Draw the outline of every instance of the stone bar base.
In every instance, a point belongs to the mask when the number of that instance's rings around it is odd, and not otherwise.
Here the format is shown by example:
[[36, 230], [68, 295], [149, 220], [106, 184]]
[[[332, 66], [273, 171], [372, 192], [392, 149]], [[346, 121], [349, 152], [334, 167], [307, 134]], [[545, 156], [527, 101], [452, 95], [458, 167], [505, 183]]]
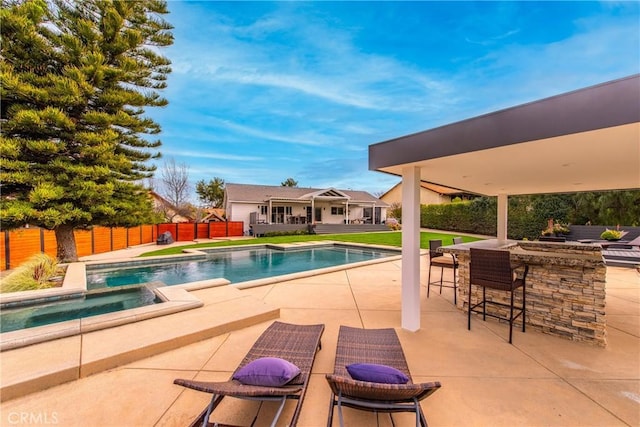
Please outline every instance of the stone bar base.
[[[532, 327], [542, 332], [572, 340], [606, 347], [605, 289], [606, 281], [606, 268], [600, 246], [596, 245], [567, 243], [515, 241], [501, 242], [494, 240], [443, 247], [441, 251], [457, 254], [459, 261], [458, 299], [457, 304], [459, 309], [467, 310], [469, 299], [469, 248], [474, 246], [510, 250], [513, 264], [529, 264], [529, 270], [526, 282], [526, 328]], [[487, 298], [509, 304], [509, 293], [487, 289]], [[508, 317], [508, 310], [488, 305], [487, 310], [499, 315]], [[472, 303], [481, 299], [482, 288], [473, 286]], [[516, 298], [516, 305], [521, 305], [521, 293], [518, 289], [515, 294]], [[515, 323], [514, 328], [521, 326], [520, 317]], [[520, 268], [516, 271], [521, 275], [525, 268]]]

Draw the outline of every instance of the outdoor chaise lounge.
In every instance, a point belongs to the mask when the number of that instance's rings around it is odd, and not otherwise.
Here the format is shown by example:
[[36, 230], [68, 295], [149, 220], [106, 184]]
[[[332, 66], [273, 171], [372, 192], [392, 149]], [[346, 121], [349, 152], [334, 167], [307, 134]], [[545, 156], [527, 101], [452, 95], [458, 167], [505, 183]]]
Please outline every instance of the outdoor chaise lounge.
[[[209, 418], [212, 412], [226, 396], [244, 399], [264, 401], [275, 401], [280, 403], [271, 425], [275, 426], [281, 414], [287, 399], [298, 400], [289, 426], [296, 426], [305, 395], [316, 354], [321, 347], [320, 339], [325, 325], [296, 325], [276, 321], [266, 329], [254, 344], [229, 380], [224, 382], [207, 382], [182, 379], [176, 379], [173, 383], [189, 388], [213, 394], [211, 402], [191, 425], [209, 425]], [[283, 371], [276, 372], [271, 368], [267, 369], [273, 378], [265, 380], [265, 361], [274, 361], [274, 358], [283, 363], [289, 362], [300, 370], [292, 373], [292, 378], [283, 385], [276, 385], [274, 378], [282, 379]], [[268, 385], [254, 385], [259, 381]], [[258, 366], [253, 372], [249, 372], [253, 366]], [[282, 366], [276, 366], [279, 370]], [[260, 381], [254, 379], [260, 377]]]
[[629, 249], [631, 250], [636, 249], [640, 249], [640, 235], [632, 240], [623, 242], [615, 241], [608, 242], [604, 244], [601, 243], [604, 249]]
[[[442, 385], [438, 382], [414, 384], [398, 337], [394, 329], [364, 329], [341, 326], [339, 332], [334, 370], [334, 374], [325, 375], [332, 392], [327, 426], [332, 426], [334, 407], [338, 406], [340, 426], [344, 425], [342, 406], [377, 413], [416, 412], [416, 426], [428, 426], [419, 402], [433, 393]], [[354, 366], [372, 370], [363, 374], [362, 369], [355, 377]], [[388, 374], [393, 370], [400, 371], [389, 381]], [[406, 383], [402, 380], [394, 381], [403, 376]], [[383, 378], [375, 378], [380, 372]]]

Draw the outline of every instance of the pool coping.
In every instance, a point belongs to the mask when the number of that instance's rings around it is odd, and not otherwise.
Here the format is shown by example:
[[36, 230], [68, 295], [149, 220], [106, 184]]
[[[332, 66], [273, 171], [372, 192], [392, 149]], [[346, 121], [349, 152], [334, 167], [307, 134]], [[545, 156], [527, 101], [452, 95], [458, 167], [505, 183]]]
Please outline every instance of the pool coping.
[[[240, 290], [348, 269], [401, 259], [401, 254], [381, 258], [277, 276], [235, 283], [223, 278], [215, 278], [175, 285], [156, 287], [153, 291], [162, 303], [93, 316], [8, 332], [0, 333], [0, 352], [67, 337], [73, 336], [141, 321], [202, 307], [204, 303], [189, 292], [219, 286], [231, 286]], [[87, 291], [87, 266], [132, 266], [157, 261], [168, 262], [178, 259], [197, 259], [206, 257], [208, 253], [261, 247], [288, 250], [327, 246], [352, 247], [400, 252], [397, 247], [325, 240], [321, 241], [278, 244], [269, 243], [209, 248], [205, 251], [198, 249], [183, 249], [184, 254], [147, 257], [126, 260], [73, 262], [68, 265], [62, 287], [40, 290], [18, 292], [0, 296], [0, 305], [8, 305], [15, 304], [19, 301], [44, 302], [67, 298], [81, 298]]]
[[6, 401], [57, 385], [82, 378], [177, 348], [280, 317], [280, 309], [242, 291], [224, 285], [212, 288], [200, 290], [207, 301], [196, 309], [176, 312], [166, 316], [155, 316], [145, 319], [138, 317], [138, 321], [129, 322], [106, 328], [92, 329], [90, 325], [80, 333], [1, 352], [2, 364], [0, 387], [0, 401]]

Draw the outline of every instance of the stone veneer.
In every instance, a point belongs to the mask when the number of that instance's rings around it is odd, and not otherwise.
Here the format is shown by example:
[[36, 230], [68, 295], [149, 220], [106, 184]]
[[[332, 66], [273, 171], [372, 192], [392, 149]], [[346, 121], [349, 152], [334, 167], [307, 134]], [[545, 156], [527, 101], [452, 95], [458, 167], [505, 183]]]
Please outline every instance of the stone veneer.
[[[529, 267], [526, 283], [526, 326], [534, 328], [542, 332], [573, 340], [606, 347], [605, 287], [606, 283], [606, 269], [600, 245], [572, 243], [538, 242], [519, 241], [499, 242], [495, 239], [493, 249], [505, 249], [511, 251], [511, 258], [514, 264], [526, 263]], [[482, 244], [467, 244], [443, 247], [441, 251], [457, 254], [459, 262], [458, 299], [457, 303], [458, 309], [467, 310], [469, 298], [469, 246], [488, 247], [487, 240]], [[487, 289], [487, 299], [508, 303], [508, 293]], [[487, 305], [487, 311], [492, 310], [501, 316], [508, 316], [508, 309]], [[474, 285], [472, 298], [474, 302], [481, 297], [481, 288]], [[521, 293], [518, 289], [516, 293], [516, 305], [521, 304]], [[520, 317], [513, 328], [521, 327]], [[521, 275], [524, 269], [520, 267], [516, 272]], [[472, 328], [477, 318], [472, 318]]]

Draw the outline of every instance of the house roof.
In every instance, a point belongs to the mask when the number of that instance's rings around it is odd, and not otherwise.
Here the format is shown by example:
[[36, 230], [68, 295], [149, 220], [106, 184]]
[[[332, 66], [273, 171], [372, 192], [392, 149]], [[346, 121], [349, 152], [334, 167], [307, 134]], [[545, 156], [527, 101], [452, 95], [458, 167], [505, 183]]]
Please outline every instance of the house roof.
[[226, 202], [266, 203], [270, 200], [297, 202], [309, 202], [313, 197], [317, 200], [325, 200], [348, 201], [353, 204], [360, 203], [374, 204], [385, 208], [388, 204], [367, 192], [363, 191], [344, 190], [332, 188], [320, 189], [316, 188], [273, 186], [240, 184], [226, 183], [225, 188]]
[[211, 221], [225, 221], [225, 210], [222, 208], [209, 208], [205, 210], [207, 214], [201, 219], [202, 222]]
[[[423, 189], [437, 193], [441, 195], [451, 196], [462, 195], [473, 195], [473, 193], [468, 192], [448, 187], [430, 183], [426, 182], [421, 182], [420, 185]], [[389, 193], [396, 188], [401, 186], [403, 182], [399, 182], [381, 195], [381, 198]]]
[[494, 196], [500, 194], [529, 194], [636, 189], [640, 188], [640, 78], [639, 74], [492, 113], [369, 146], [369, 169], [402, 176], [404, 167], [419, 167], [421, 181], [479, 194]]
[[149, 191], [149, 194], [153, 200], [154, 206], [163, 208], [166, 212], [170, 212], [178, 222], [187, 222], [195, 220], [188, 212], [179, 212], [179, 210], [176, 206], [154, 191]]

